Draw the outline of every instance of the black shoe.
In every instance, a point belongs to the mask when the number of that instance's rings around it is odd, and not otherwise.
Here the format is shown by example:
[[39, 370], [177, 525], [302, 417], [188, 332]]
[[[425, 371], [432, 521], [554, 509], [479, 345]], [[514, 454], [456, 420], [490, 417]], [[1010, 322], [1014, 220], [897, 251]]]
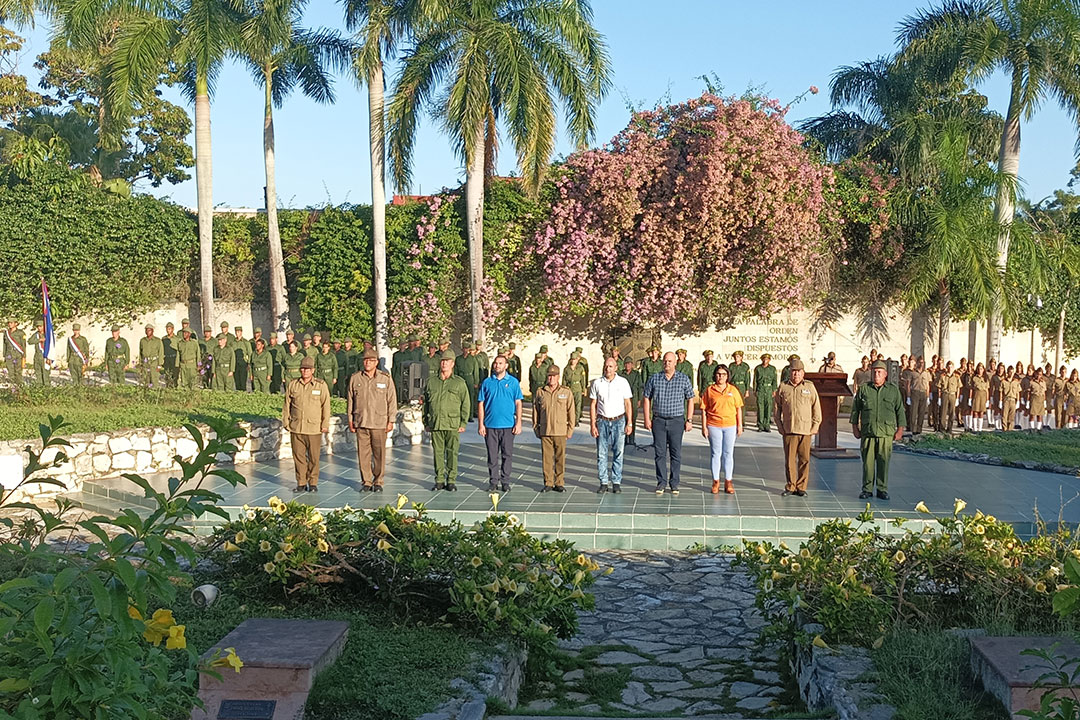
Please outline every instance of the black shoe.
[[678, 496], [680, 492], [678, 488], [672, 488], [669, 493], [673, 496]]
[[609, 492], [609, 487], [605, 484], [601, 484], [596, 491], [597, 494], [603, 494]]
[[457, 490], [456, 483], [451, 482], [447, 482], [445, 486], [445, 489], [450, 492], [458, 491]]
[[298, 485], [293, 489], [294, 494], [295, 493], [302, 493], [307, 491], [307, 487]]
[[797, 490], [792, 493], [796, 496], [800, 497], [804, 497], [806, 496], [806, 492], [801, 490]]
[[489, 493], [498, 491], [498, 485], [494, 483], [489, 483], [488, 487], [488, 491]]
[[383, 485], [373, 486], [373, 491], [376, 492], [380, 492], [380, 493], [384, 491]]
[[548, 486], [544, 485], [539, 491], [541, 493], [545, 493], [554, 490], [553, 486]]
[[791, 495], [795, 491], [789, 491], [791, 490], [784, 489], [782, 492], [782, 497], [785, 497]]
[[436, 482], [433, 487], [433, 490], [438, 491], [438, 490], [442, 490], [445, 488], [445, 484], [441, 482]]
[[873, 497], [872, 493], [868, 491], [864, 491], [859, 494], [859, 499], [868, 499]]
[[314, 493], [318, 492], [318, 487], [315, 485], [310, 485], [306, 490], [310, 493]]
[[612, 493], [616, 494], [620, 494], [622, 492], [620, 484], [617, 483], [613, 485], [612, 489]]
[[877, 490], [877, 498], [881, 500], [889, 500], [889, 496], [887, 492], [882, 490]]
[[509, 483], [502, 483], [501, 486], [501, 490], [503, 493], [507, 493], [510, 491], [511, 487]]
[[553, 490], [560, 493], [565, 492], [565, 490], [564, 486], [554, 486]]

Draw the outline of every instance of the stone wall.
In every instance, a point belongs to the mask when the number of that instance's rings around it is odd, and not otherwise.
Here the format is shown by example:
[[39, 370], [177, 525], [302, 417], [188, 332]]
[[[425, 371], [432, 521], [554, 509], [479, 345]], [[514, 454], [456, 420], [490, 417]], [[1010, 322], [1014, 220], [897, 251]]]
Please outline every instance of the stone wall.
[[[195, 442], [186, 429], [154, 427], [95, 433], [82, 433], [69, 436], [70, 448], [50, 448], [42, 458], [45, 463], [52, 462], [57, 452], [65, 452], [69, 461], [40, 474], [62, 482], [63, 486], [35, 483], [23, 487], [15, 500], [79, 491], [85, 480], [118, 477], [125, 473], [147, 474], [178, 469], [174, 456], [189, 460], [198, 452]], [[238, 450], [234, 457], [221, 456], [219, 462], [236, 464], [292, 458], [290, 437], [276, 417], [239, 423], [248, 435], [237, 441]], [[429, 434], [423, 431], [420, 409], [410, 407], [399, 410], [393, 435], [387, 441], [387, 446], [405, 446], [431, 442]], [[3, 470], [0, 481], [5, 488], [14, 487], [19, 481], [27, 459], [26, 446], [41, 451], [41, 439], [0, 441], [0, 457], [20, 457], [20, 463], [7, 462], [0, 465]], [[323, 440], [323, 451], [330, 455], [353, 450], [356, 436], [350, 432], [344, 414], [331, 417], [330, 430]], [[210, 433], [209, 426], [198, 425], [204, 436]]]

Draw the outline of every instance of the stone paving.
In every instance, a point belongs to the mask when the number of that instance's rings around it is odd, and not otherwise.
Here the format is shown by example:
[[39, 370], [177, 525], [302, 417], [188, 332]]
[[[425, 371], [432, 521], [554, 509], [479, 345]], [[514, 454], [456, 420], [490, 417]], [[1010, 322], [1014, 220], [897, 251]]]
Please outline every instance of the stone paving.
[[[519, 706], [518, 714], [563, 712], [568, 715], [603, 713], [609, 716], [633, 717], [672, 714], [690, 716], [750, 718], [797, 710], [782, 701], [785, 692], [780, 670], [779, 646], [760, 646], [757, 635], [764, 622], [753, 606], [754, 595], [751, 580], [741, 569], [733, 568], [731, 556], [667, 552], [608, 551], [592, 554], [599, 564], [615, 566], [612, 575], [599, 577], [592, 591], [596, 598], [596, 609], [581, 616], [578, 636], [561, 644], [569, 653], [590, 660], [590, 667], [567, 671], [559, 682], [541, 683], [541, 696]], [[627, 679], [616, 702], [598, 703], [576, 685], [590, 672], [620, 673]]]

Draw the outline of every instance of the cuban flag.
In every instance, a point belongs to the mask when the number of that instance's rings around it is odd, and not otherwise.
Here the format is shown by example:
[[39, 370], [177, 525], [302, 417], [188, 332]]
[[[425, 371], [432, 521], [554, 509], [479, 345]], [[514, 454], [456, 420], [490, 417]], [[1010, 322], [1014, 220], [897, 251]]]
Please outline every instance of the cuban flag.
[[51, 354], [55, 343], [53, 321], [51, 313], [51, 305], [47, 285], [43, 277], [41, 281], [42, 305], [42, 311], [44, 327], [44, 339], [43, 356], [48, 362], [52, 362]]

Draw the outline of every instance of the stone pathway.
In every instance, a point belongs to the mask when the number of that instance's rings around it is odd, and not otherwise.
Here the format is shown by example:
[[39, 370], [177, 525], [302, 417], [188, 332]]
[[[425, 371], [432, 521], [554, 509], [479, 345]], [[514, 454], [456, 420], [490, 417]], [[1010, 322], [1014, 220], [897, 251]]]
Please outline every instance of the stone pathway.
[[531, 700], [518, 706], [518, 720], [534, 712], [570, 716], [601, 714], [609, 717], [686, 716], [738, 718], [765, 717], [797, 710], [785, 702], [778, 646], [759, 646], [757, 637], [763, 622], [753, 605], [753, 587], [743, 570], [731, 567], [731, 556], [667, 552], [607, 551], [593, 554], [598, 563], [616, 568], [610, 576], [600, 576], [593, 588], [597, 608], [581, 617], [579, 635], [561, 644], [578, 666], [551, 682], [541, 683]]

